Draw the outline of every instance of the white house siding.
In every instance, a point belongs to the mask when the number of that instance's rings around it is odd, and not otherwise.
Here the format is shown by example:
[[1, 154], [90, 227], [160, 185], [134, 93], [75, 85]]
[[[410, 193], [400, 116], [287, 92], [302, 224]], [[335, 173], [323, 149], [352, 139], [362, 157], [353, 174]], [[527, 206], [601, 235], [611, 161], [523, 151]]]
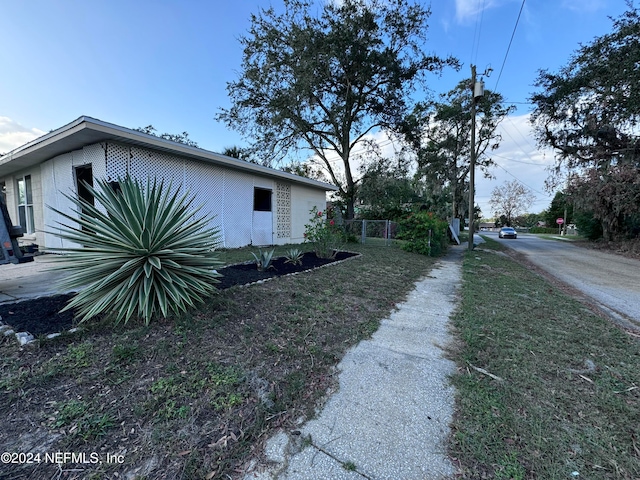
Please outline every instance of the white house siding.
[[[8, 206], [13, 218], [17, 218], [15, 178], [27, 174], [32, 176], [34, 211], [37, 234], [30, 239], [46, 249], [77, 246], [52, 234], [60, 223], [74, 224], [51, 210], [48, 206], [73, 214], [73, 203], [61, 194], [76, 195], [75, 167], [91, 164], [94, 178], [114, 180], [127, 174], [145, 183], [148, 177], [162, 179], [180, 194], [187, 193], [194, 198], [194, 207], [203, 206], [198, 215], [207, 215], [211, 220], [211, 227], [219, 230], [223, 247], [234, 248], [250, 245], [272, 245], [304, 242], [304, 226], [308, 221], [313, 207], [323, 210], [326, 204], [324, 191], [279, 179], [275, 179], [139, 147], [110, 142], [86, 146], [82, 149], [57, 156], [31, 169], [3, 179], [6, 183]], [[271, 190], [271, 212], [254, 211], [254, 187]]]
[[70, 248], [77, 247], [77, 244], [61, 239], [54, 234], [61, 223], [76, 227], [77, 224], [48, 208], [52, 207], [63, 212], [73, 213], [74, 208], [73, 203], [64, 195], [77, 196], [77, 188], [74, 167], [91, 165], [93, 178], [102, 178], [106, 177], [105, 155], [104, 150], [100, 144], [94, 144], [79, 150], [60, 155], [41, 164], [40, 169], [43, 178], [42, 187], [42, 201], [37, 205], [42, 206], [42, 213], [44, 220], [43, 246], [47, 248]]
[[310, 212], [314, 206], [320, 211], [324, 211], [326, 204], [326, 197], [325, 192], [313, 189], [308, 189], [298, 185], [291, 185], [291, 221], [292, 227], [290, 243], [302, 243], [304, 240], [305, 224], [308, 224], [311, 216]]

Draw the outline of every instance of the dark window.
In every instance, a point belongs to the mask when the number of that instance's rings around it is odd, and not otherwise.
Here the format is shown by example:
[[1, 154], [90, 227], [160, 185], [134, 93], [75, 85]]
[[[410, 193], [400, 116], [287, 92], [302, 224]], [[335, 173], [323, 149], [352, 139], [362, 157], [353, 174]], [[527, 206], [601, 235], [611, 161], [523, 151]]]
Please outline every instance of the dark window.
[[[92, 193], [86, 186], [93, 187], [92, 164], [80, 166], [75, 168], [76, 185], [78, 197], [92, 206], [95, 206], [95, 200]], [[84, 225], [80, 228], [84, 231], [92, 231]], [[81, 212], [87, 213], [84, 206]]]
[[76, 182], [77, 192], [79, 197], [84, 200], [89, 204], [94, 205], [94, 198], [92, 194], [86, 185], [93, 187], [92, 165], [91, 164], [87, 165], [81, 166], [75, 168]]
[[272, 190], [262, 188], [254, 187], [254, 211], [263, 211], [268, 212], [272, 211], [272, 201], [271, 203], [272, 195]]

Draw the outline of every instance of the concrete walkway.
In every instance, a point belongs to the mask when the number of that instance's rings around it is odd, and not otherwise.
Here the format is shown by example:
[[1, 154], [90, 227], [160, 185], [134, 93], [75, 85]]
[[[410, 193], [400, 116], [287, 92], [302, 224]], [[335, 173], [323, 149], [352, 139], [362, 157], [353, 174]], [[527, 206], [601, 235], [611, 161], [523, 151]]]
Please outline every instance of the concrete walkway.
[[43, 255], [34, 257], [34, 262], [20, 264], [8, 264], [0, 265], [0, 304], [5, 303], [11, 303], [43, 296], [49, 296], [61, 293], [57, 287], [57, 283], [63, 274], [62, 272], [52, 271], [56, 257], [55, 255]]
[[316, 418], [304, 424], [297, 438], [282, 431], [267, 442], [265, 453], [272, 469], [260, 472], [257, 468], [244, 479], [323, 480], [363, 480], [411, 479], [430, 480], [450, 478], [456, 473], [446, 454], [446, 443], [454, 409], [454, 390], [447, 377], [455, 372], [455, 364], [445, 358], [444, 348], [453, 340], [449, 332], [449, 318], [455, 308], [457, 292], [461, 281], [461, 256], [465, 246], [458, 246], [434, 267], [429, 276], [418, 283], [405, 301], [382, 324], [371, 340], [363, 341], [347, 353], [339, 365], [339, 391], [331, 397]]

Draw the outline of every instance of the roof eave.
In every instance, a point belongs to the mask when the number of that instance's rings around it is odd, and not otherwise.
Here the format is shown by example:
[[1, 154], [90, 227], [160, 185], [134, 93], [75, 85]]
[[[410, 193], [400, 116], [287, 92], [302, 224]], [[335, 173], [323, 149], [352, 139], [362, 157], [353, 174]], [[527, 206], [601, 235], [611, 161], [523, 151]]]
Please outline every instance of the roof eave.
[[91, 117], [83, 116], [70, 123], [13, 150], [0, 158], [0, 177], [35, 165], [61, 154], [80, 149], [87, 145], [109, 140], [137, 145], [167, 152], [198, 160], [225, 166], [233, 169], [252, 172], [259, 175], [285, 180], [328, 191], [335, 191], [339, 189], [333, 185], [252, 163], [176, 142], [106, 122]]

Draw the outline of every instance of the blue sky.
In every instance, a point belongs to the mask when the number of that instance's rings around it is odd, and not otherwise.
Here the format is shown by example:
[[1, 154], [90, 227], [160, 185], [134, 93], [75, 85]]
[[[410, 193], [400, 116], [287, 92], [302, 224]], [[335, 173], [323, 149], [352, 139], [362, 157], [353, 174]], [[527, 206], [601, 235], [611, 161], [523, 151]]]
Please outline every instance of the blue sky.
[[[250, 14], [271, 4], [280, 9], [282, 0], [237, 0], [233, 2], [189, 0], [91, 0], [32, 0], [28, 1], [0, 0], [0, 11], [3, 19], [0, 35], [0, 152], [5, 152], [83, 115], [132, 128], [153, 124], [159, 132], [179, 133], [184, 131], [203, 148], [217, 152], [228, 146], [246, 144], [239, 135], [213, 119], [221, 107], [229, 107], [226, 84], [237, 77], [242, 57], [238, 37], [248, 32]], [[552, 195], [544, 191], [545, 167], [553, 161], [553, 153], [537, 150], [526, 119], [530, 108], [527, 103], [538, 69], [558, 70], [580, 45], [612, 30], [609, 16], [617, 17], [626, 9], [625, 0], [527, 0], [499, 81], [498, 77], [521, 6], [522, 0], [433, 0], [427, 51], [443, 56], [452, 54], [464, 64], [460, 72], [449, 71], [431, 79], [430, 86], [435, 93], [445, 92], [470, 75], [470, 63], [476, 64], [479, 72], [490, 66], [494, 70], [485, 87], [495, 88], [519, 108], [504, 125], [503, 144], [494, 157], [499, 166], [494, 169], [495, 180], [478, 179], [477, 198], [485, 216], [492, 216], [487, 201], [494, 187], [515, 177], [530, 187], [538, 198], [530, 210], [537, 213], [548, 206]]]

